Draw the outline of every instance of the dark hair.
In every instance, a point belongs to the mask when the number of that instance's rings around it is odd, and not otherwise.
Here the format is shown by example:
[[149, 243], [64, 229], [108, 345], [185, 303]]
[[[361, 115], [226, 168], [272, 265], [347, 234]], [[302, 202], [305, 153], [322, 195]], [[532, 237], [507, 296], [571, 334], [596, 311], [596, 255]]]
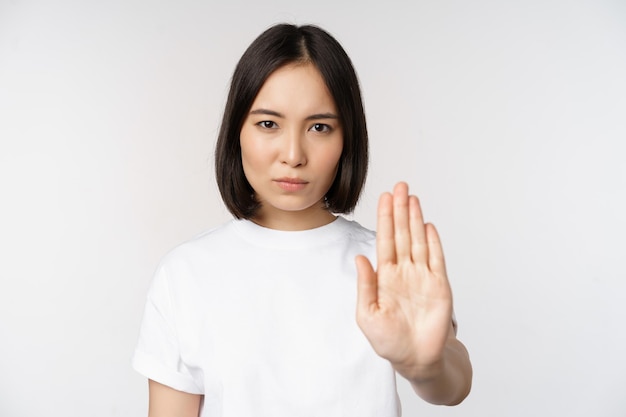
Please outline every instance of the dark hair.
[[270, 74], [279, 68], [290, 63], [311, 63], [319, 70], [337, 107], [343, 132], [343, 149], [334, 181], [326, 195], [327, 210], [336, 213], [349, 213], [354, 210], [365, 182], [368, 165], [368, 135], [358, 80], [350, 59], [339, 43], [329, 34], [320, 28], [312, 25], [298, 26], [286, 24], [278, 24], [268, 29], [252, 42], [243, 55], [235, 68], [216, 146], [215, 158], [216, 178], [222, 198], [230, 212], [237, 218], [251, 219], [256, 213], [260, 204], [244, 174], [241, 157], [240, 136], [241, 129], [256, 96]]

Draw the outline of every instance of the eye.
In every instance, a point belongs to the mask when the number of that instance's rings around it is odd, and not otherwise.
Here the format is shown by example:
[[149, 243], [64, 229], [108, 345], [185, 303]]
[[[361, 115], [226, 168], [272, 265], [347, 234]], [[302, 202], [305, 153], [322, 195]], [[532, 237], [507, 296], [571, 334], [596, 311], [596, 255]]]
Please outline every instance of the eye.
[[329, 125], [320, 123], [316, 123], [309, 129], [312, 131], [320, 133], [326, 133], [331, 131], [331, 127]]
[[277, 128], [277, 124], [275, 122], [267, 120], [259, 122], [258, 121], [257, 125], [265, 129], [273, 129]]

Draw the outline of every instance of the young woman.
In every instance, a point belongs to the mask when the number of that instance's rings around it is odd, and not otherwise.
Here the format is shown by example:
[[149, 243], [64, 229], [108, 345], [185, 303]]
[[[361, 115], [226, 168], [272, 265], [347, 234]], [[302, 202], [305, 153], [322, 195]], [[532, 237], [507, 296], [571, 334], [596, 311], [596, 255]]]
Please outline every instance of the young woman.
[[149, 417], [174, 416], [341, 416], [380, 417], [401, 415], [395, 383], [396, 372], [409, 380], [419, 396], [434, 404], [458, 404], [470, 391], [472, 372], [467, 351], [455, 335], [452, 299], [439, 238], [433, 225], [424, 223], [418, 200], [402, 182], [379, 199], [377, 234], [336, 214], [350, 213], [357, 203], [367, 172], [368, 140], [358, 81], [349, 58], [334, 38], [315, 26], [276, 25], [259, 36], [245, 52], [235, 70], [216, 149], [216, 174], [222, 198], [235, 219], [174, 249], [162, 260], [150, 289], [139, 340], [133, 361], [135, 368], [149, 379]]

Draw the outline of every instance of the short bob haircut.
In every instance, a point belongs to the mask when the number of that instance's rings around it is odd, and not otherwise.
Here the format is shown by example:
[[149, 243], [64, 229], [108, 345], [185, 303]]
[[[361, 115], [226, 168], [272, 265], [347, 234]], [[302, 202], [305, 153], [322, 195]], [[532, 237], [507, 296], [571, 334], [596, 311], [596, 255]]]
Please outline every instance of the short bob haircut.
[[312, 25], [298, 26], [286, 24], [278, 24], [264, 31], [246, 50], [235, 68], [216, 146], [215, 157], [216, 178], [221, 195], [228, 209], [236, 218], [250, 219], [254, 217], [261, 204], [255, 197], [254, 191], [245, 176], [241, 158], [240, 135], [242, 126], [259, 91], [270, 74], [279, 68], [292, 63], [311, 63], [319, 70], [337, 107], [343, 132], [343, 149], [335, 179], [325, 197], [327, 210], [336, 213], [349, 213], [354, 210], [365, 182], [368, 166], [368, 139], [366, 123], [358, 80], [350, 59], [339, 43], [329, 34], [320, 28]]

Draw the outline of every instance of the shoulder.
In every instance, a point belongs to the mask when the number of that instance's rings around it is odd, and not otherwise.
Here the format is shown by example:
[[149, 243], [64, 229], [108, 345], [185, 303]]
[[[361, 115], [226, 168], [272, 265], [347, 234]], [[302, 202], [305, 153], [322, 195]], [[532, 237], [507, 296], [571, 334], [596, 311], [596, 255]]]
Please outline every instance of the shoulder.
[[237, 245], [237, 235], [234, 231], [233, 225], [234, 219], [221, 225], [203, 231], [192, 238], [184, 242], [179, 244], [166, 253], [161, 259], [158, 268], [160, 272], [166, 275], [175, 271], [179, 272], [197, 268], [206, 264], [206, 260], [217, 259], [222, 259], [233, 247]]
[[352, 240], [360, 242], [370, 242], [375, 241], [376, 237], [376, 232], [367, 228], [363, 226], [355, 220], [349, 220], [343, 217], [339, 217], [337, 221], [341, 222], [347, 233], [347, 234]]
[[166, 261], [174, 258], [193, 256], [199, 254], [206, 255], [207, 251], [211, 252], [216, 249], [222, 248], [230, 241], [236, 238], [233, 225], [234, 219], [218, 226], [204, 230], [190, 239], [179, 244], [172, 249], [164, 256], [163, 260]]
[[355, 249], [359, 253], [365, 254], [369, 257], [373, 257], [375, 254], [376, 240], [376, 232], [363, 226], [355, 220], [349, 220], [339, 216], [338, 221], [342, 222], [342, 227], [344, 228], [346, 237], [349, 241], [349, 245]]
[[153, 276], [151, 287], [149, 294], [154, 298], [162, 294], [168, 294], [168, 297], [176, 298], [178, 293], [188, 297], [196, 291], [208, 277], [224, 276], [233, 262], [234, 252], [232, 248], [238, 245], [236, 234], [232, 230], [232, 220], [219, 226], [203, 231], [192, 238], [174, 247], [162, 257]]

